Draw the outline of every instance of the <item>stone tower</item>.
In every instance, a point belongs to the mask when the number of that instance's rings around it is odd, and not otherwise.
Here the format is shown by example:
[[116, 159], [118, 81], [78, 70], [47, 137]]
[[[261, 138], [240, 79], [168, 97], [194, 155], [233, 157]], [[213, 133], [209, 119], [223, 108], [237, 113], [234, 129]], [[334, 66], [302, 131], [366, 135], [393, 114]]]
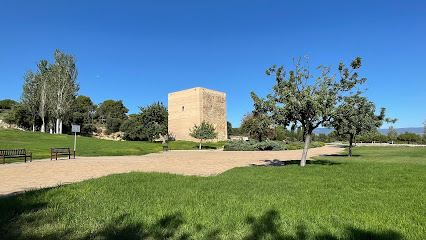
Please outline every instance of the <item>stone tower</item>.
[[189, 89], [171, 93], [168, 94], [168, 129], [171, 134], [176, 137], [176, 140], [200, 141], [189, 136], [190, 131], [195, 125], [199, 125], [204, 121], [214, 125], [218, 134], [216, 141], [227, 140], [227, 127], [226, 104], [226, 94], [221, 92], [199, 87]]

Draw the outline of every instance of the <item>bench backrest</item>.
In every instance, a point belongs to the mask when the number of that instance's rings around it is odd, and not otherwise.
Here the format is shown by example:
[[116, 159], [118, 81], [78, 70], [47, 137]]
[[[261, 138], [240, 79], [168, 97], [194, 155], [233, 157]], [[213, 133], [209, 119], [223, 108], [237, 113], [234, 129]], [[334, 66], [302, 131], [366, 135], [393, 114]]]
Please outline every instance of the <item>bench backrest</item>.
[[0, 150], [0, 155], [8, 156], [21, 155], [26, 155], [26, 150], [24, 149], [12, 149], [8, 150]]
[[51, 152], [54, 153], [70, 153], [70, 148], [51, 148]]

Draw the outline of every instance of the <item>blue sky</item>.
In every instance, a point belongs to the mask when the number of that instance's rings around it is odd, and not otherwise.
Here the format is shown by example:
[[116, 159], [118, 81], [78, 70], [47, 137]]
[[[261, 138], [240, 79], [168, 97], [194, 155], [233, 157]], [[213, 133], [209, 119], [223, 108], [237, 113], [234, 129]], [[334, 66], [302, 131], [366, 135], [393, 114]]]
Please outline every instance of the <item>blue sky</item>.
[[348, 63], [357, 56], [363, 57], [363, 65], [359, 74], [368, 79], [366, 85], [369, 89], [365, 95], [376, 104], [377, 108], [386, 107], [388, 116], [399, 118], [394, 127], [420, 127], [426, 119], [426, 55], [426, 1], [198, 1], [17, 1], [2, 1], [0, 11], [0, 99], [10, 98], [18, 101], [22, 91], [23, 75], [27, 69], [36, 70], [35, 63], [43, 58], [52, 61], [54, 49], [60, 49], [75, 56], [79, 72], [78, 81], [81, 87], [79, 94], [89, 96], [97, 104], [107, 99], [122, 100], [131, 113], [138, 113], [138, 107], [161, 101], [167, 104], [167, 93], [199, 86], [225, 92], [227, 96], [228, 120], [235, 126], [239, 126], [242, 116], [253, 109], [249, 92], [254, 91], [260, 96], [264, 96], [271, 91], [275, 79], [265, 76], [265, 70], [274, 64], [292, 67], [291, 58], [309, 55], [311, 66], [324, 65], [337, 66], [340, 61]]

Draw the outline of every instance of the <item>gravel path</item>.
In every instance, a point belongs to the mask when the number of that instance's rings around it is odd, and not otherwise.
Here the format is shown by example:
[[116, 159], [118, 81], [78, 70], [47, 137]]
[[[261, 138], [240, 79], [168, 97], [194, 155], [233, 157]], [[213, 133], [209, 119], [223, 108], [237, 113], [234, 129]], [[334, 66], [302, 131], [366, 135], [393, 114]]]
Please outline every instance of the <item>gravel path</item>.
[[[279, 151], [252, 152], [242, 152], [212, 150], [214, 151], [175, 151], [155, 153], [141, 156], [115, 156], [93, 157], [78, 157], [70, 160], [65, 158], [56, 161], [44, 160], [36, 160], [30, 163], [16, 163], [0, 165], [0, 196], [18, 193], [26, 190], [57, 186], [59, 184], [65, 184], [82, 181], [87, 179], [96, 178], [116, 173], [125, 173], [137, 171], [144, 172], [163, 172], [186, 175], [210, 176], [219, 174], [235, 167], [249, 166], [251, 164], [265, 164], [265, 160], [278, 160], [283, 161], [296, 160], [300, 159], [303, 150]], [[325, 147], [310, 149], [308, 153], [308, 157], [322, 155], [335, 154], [344, 150], [335, 146], [325, 146]]]

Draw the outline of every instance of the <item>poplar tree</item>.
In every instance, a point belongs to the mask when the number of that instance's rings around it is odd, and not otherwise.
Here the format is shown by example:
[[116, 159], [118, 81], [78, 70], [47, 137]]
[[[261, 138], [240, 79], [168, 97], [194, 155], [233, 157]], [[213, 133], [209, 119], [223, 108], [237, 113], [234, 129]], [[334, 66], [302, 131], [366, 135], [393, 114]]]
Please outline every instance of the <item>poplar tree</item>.
[[388, 134], [387, 134], [390, 141], [391, 139], [392, 145], [397, 138], [398, 136], [398, 134], [394, 128], [392, 127], [394, 126], [390, 126], [389, 129]]
[[49, 91], [51, 96], [50, 103], [52, 107], [52, 111], [53, 115], [56, 119], [56, 134], [62, 134], [62, 123], [64, 119], [70, 112], [76, 96], [79, 89], [79, 85], [76, 81], [78, 73], [75, 62], [74, 56], [65, 54], [59, 50], [55, 50], [54, 55], [55, 62], [50, 66], [49, 71], [49, 77], [51, 82]]
[[21, 101], [23, 105], [29, 112], [31, 116], [32, 131], [34, 132], [35, 130], [35, 126], [36, 118], [38, 114], [38, 109], [40, 98], [39, 94], [38, 94], [40, 87], [40, 82], [38, 77], [36, 77], [38, 73], [34, 73], [30, 70], [28, 70], [24, 76], [23, 92], [21, 96]]

